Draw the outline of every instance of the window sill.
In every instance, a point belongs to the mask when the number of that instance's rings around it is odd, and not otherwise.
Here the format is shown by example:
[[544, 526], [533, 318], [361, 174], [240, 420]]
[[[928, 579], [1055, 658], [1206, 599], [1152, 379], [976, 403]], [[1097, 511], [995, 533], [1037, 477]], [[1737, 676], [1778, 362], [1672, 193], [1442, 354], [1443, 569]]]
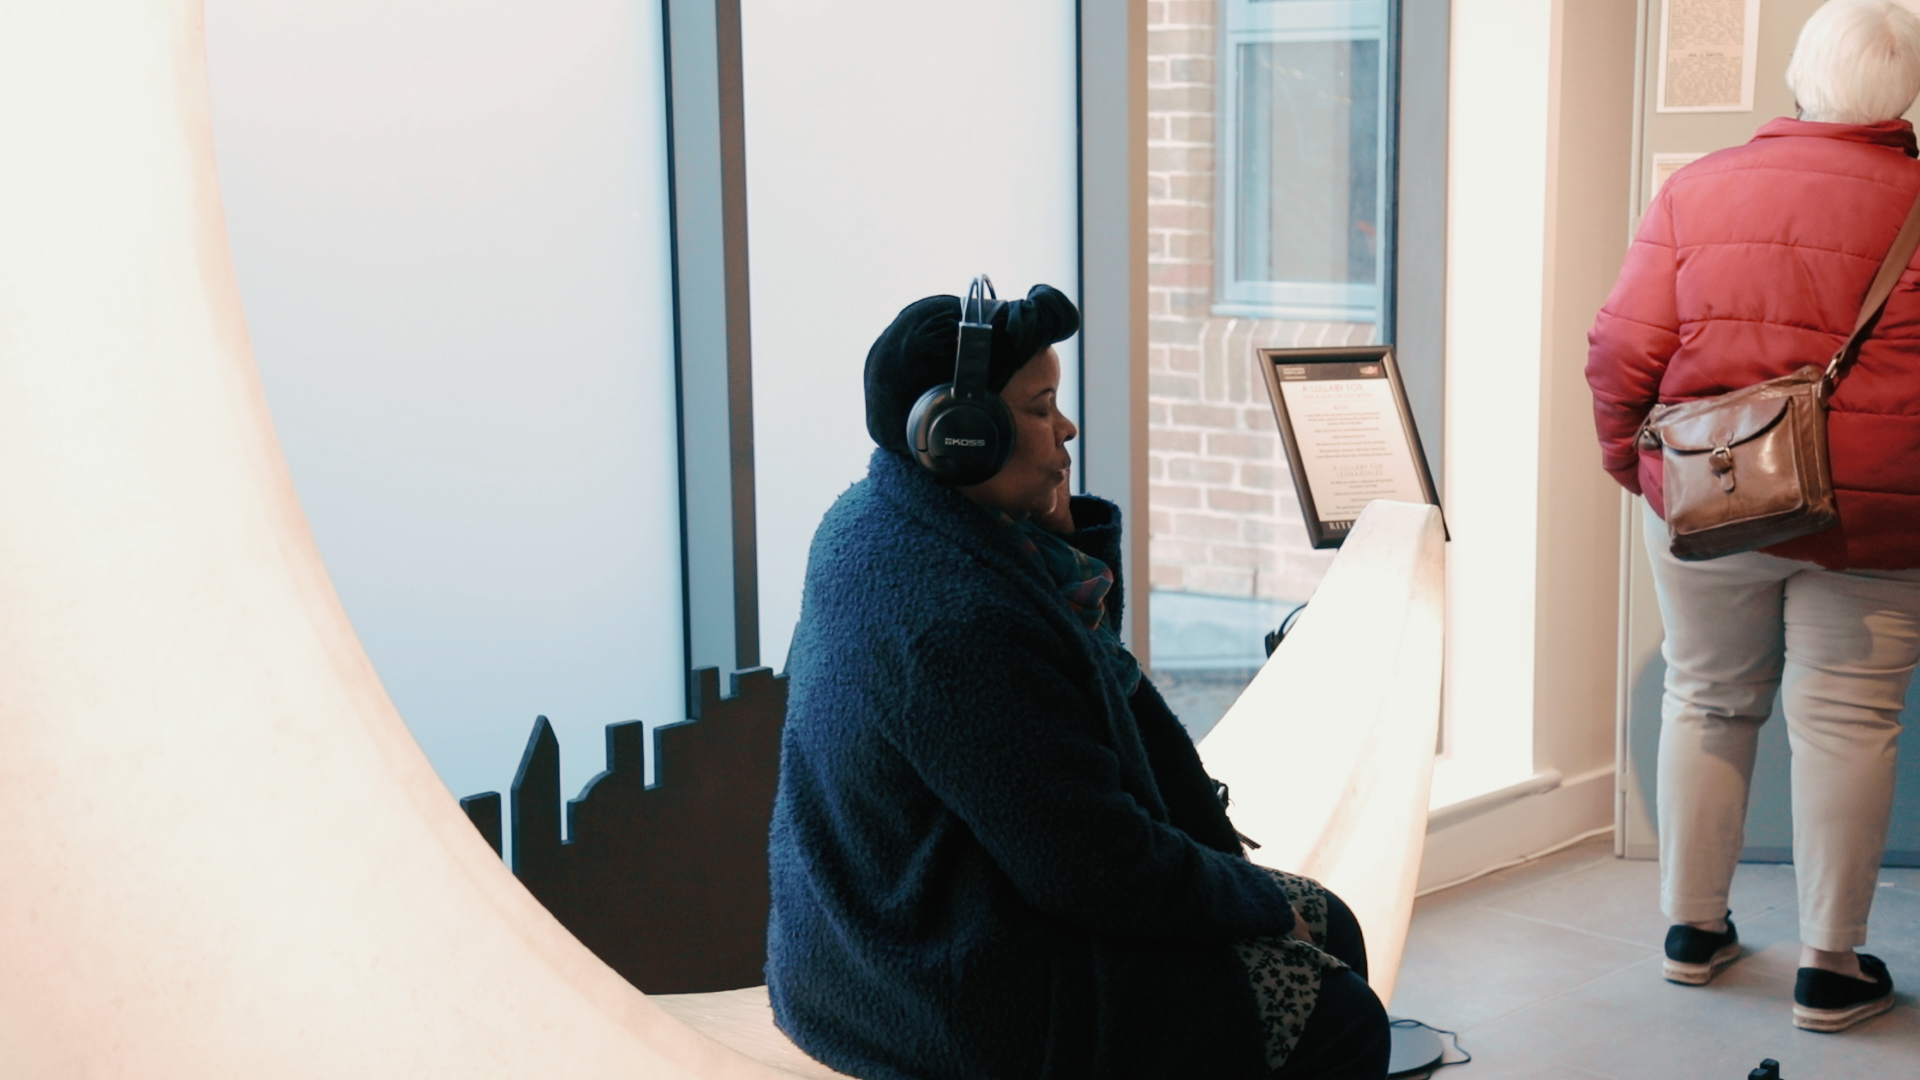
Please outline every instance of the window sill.
[[1267, 320], [1304, 321], [1350, 323], [1378, 323], [1380, 314], [1378, 308], [1340, 305], [1241, 303], [1227, 301], [1213, 304], [1210, 313], [1216, 317]]

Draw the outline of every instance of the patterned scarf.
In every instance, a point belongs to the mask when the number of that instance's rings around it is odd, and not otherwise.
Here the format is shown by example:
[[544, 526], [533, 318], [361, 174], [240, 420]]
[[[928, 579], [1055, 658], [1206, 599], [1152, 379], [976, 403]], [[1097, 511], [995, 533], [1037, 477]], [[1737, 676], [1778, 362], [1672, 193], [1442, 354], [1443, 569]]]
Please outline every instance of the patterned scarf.
[[1104, 598], [1114, 584], [1114, 573], [1105, 563], [1085, 553], [1029, 519], [1017, 523], [1003, 514], [1002, 519], [1013, 531], [1018, 543], [1056, 585], [1065, 602], [1105, 651], [1108, 669], [1119, 682], [1125, 695], [1132, 697], [1142, 676], [1137, 661], [1119, 642], [1116, 631], [1105, 619]]

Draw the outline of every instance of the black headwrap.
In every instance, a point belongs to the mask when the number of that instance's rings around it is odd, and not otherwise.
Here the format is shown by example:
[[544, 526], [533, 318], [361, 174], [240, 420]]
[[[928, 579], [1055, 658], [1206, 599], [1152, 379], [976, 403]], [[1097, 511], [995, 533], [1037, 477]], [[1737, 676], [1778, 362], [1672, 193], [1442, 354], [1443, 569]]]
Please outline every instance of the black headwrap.
[[[868, 433], [879, 446], [910, 458], [905, 425], [913, 404], [930, 388], [953, 380], [962, 302], [957, 296], [941, 295], [920, 299], [902, 310], [869, 350], [864, 377]], [[1016, 372], [1048, 347], [1077, 333], [1080, 321], [1076, 306], [1060, 291], [1045, 284], [1033, 286], [1025, 299], [1006, 302], [994, 316], [988, 389], [996, 393], [1003, 389]]]

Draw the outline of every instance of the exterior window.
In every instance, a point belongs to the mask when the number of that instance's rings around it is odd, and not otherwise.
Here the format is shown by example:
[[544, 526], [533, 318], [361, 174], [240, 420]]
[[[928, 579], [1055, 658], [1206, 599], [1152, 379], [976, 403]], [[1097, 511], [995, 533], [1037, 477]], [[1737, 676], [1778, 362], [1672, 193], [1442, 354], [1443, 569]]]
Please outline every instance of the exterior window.
[[1224, 0], [1219, 113], [1222, 117], [1216, 314], [1243, 317], [1379, 322], [1384, 305], [1389, 202], [1389, 75], [1388, 0]]
[[1256, 355], [1261, 348], [1363, 345], [1390, 339], [1394, 303], [1394, 137], [1399, 74], [1395, 0], [1185, 0], [1150, 6], [1148, 52], [1150, 661], [1155, 682], [1196, 736], [1207, 730], [1230, 705], [1265, 660], [1263, 638], [1316, 589], [1334, 553], [1311, 548]]

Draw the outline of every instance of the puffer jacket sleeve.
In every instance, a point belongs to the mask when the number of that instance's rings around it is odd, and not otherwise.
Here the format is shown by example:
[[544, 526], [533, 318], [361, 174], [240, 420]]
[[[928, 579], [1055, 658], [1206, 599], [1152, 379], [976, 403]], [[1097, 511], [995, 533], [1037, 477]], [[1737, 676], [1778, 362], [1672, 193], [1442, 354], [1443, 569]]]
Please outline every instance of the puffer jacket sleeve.
[[1673, 231], [1671, 197], [1675, 182], [1670, 180], [1648, 211], [1626, 257], [1622, 272], [1589, 333], [1590, 352], [1585, 372], [1593, 395], [1595, 421], [1605, 469], [1624, 487], [1637, 494], [1641, 491], [1635, 442], [1640, 426], [1658, 400], [1663, 375], [1680, 342], [1677, 300], [1677, 249]]
[[945, 624], [944, 629], [910, 647], [909, 708], [893, 731], [892, 740], [931, 791], [966, 824], [1025, 902], [1056, 918], [1100, 934], [1139, 940], [1202, 942], [1287, 934], [1294, 923], [1289, 899], [1263, 870], [1239, 856], [1204, 846], [1167, 821], [1156, 820], [1124, 787], [1120, 759], [1109, 743], [1104, 716], [1065, 673], [1070, 661], [1043, 628], [1008, 611], [984, 608]]

